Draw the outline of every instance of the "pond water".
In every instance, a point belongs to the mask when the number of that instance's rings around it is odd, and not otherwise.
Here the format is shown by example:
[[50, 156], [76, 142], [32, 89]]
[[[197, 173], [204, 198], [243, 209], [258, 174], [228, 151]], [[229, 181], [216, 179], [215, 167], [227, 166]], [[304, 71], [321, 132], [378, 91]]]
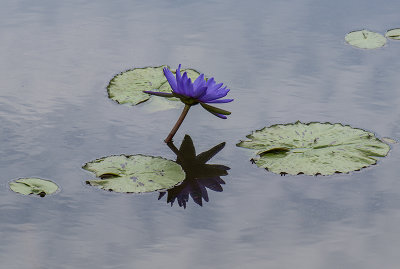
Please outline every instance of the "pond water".
[[[400, 157], [398, 145], [394, 144], [387, 158], [380, 159], [377, 165], [349, 174], [329, 176], [280, 176], [259, 168], [250, 162], [252, 151], [234, 146], [253, 130], [274, 124], [302, 121], [338, 122], [375, 132], [378, 137], [400, 138], [400, 60], [400, 42], [389, 40], [385, 47], [374, 50], [360, 50], [345, 44], [344, 37], [348, 32], [365, 28], [384, 34], [386, 30], [399, 27], [400, 1], [390, 0], [381, 5], [372, 0], [334, 1], [293, 0], [281, 1], [168, 1], [86, 0], [52, 1], [2, 0], [0, 12], [0, 71], [2, 82], [0, 93], [0, 170], [0, 259], [2, 268], [159, 268], [346, 268], [398, 268], [400, 261], [397, 250], [400, 246], [400, 183], [398, 174]], [[175, 159], [175, 154], [162, 142], [181, 112], [177, 109], [151, 112], [145, 103], [138, 106], [119, 105], [107, 98], [106, 85], [115, 74], [134, 67], [169, 65], [175, 69], [179, 63], [214, 77], [228, 86], [235, 101], [222, 107], [233, 112], [227, 120], [220, 120], [199, 107], [193, 108], [175, 137], [175, 143], [178, 148], [186, 133], [190, 135], [198, 153], [226, 141], [225, 148], [209, 162], [230, 167], [229, 175], [221, 177], [225, 182], [222, 193], [208, 190], [209, 201], [200, 206], [190, 198], [185, 209], [175, 202], [171, 208], [165, 196], [158, 200], [158, 193], [136, 195], [111, 193], [88, 186], [85, 181], [94, 177], [80, 167], [88, 161], [114, 154], [145, 154]], [[44, 198], [28, 197], [13, 193], [8, 186], [9, 181], [21, 177], [37, 177], [54, 180], [61, 188], [61, 192]]]

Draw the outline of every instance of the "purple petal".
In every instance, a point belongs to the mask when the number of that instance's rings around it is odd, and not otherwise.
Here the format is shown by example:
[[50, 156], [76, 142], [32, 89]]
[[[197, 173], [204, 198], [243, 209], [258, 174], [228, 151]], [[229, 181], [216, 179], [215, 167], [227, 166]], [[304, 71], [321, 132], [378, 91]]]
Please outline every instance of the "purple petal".
[[194, 98], [198, 98], [204, 91], [205, 90], [207, 89], [205, 80], [204, 79], [204, 74], [202, 74], [194, 81], [193, 86], [193, 96]]
[[194, 91], [196, 92], [193, 94], [193, 98], [199, 99], [199, 97], [204, 95], [206, 93], [207, 89], [207, 87], [206, 86], [202, 87], [201, 87]]
[[235, 99], [222, 99], [218, 100], [204, 101], [202, 102], [206, 103], [226, 103], [231, 102]]
[[176, 69], [176, 78], [178, 84], [181, 78], [180, 67], [181, 69], [181, 65], [180, 63], [178, 69]]
[[195, 89], [201, 86], [204, 86], [201, 84], [205, 84], [204, 78], [204, 74], [200, 74], [200, 76], [194, 81], [194, 85], [193, 83]]
[[189, 77], [186, 83], [186, 89], [188, 93], [188, 96], [193, 97], [194, 90], [193, 85], [190, 78]]
[[176, 90], [175, 92], [179, 94], [183, 94], [183, 95], [185, 94], [184, 89], [182, 83], [182, 77], [180, 71], [181, 65], [180, 63], [178, 69], [176, 69], [176, 79], [177, 85]]
[[216, 83], [213, 77], [212, 76], [209, 80], [208, 78], [206, 85], [209, 87], [215, 84]]
[[223, 119], [227, 119], [228, 118], [224, 115], [217, 113], [209, 112], [216, 116]]
[[218, 84], [214, 84], [208, 87], [209, 89], [210, 94], [212, 92], [214, 92], [221, 88], [221, 87], [223, 84], [224, 83], [220, 83]]
[[188, 89], [188, 77], [186, 72], [184, 72], [184, 73], [181, 80], [180, 87], [181, 85], [181, 90], [184, 95], [188, 96], [189, 92]]
[[165, 97], [173, 97], [173, 94], [172, 93], [160, 92], [146, 91], [142, 91], [145, 93], [158, 96]]
[[223, 84], [223, 83], [216, 84], [214, 78], [210, 78], [207, 82], [207, 86], [208, 88], [206, 92], [198, 97], [200, 101], [209, 101], [217, 99], [225, 96], [229, 91], [229, 88], [227, 91], [226, 88], [227, 87], [220, 89]]
[[207, 93], [200, 98], [198, 99], [203, 102], [207, 102], [215, 100], [220, 98], [225, 97], [230, 90], [231, 89], [226, 89], [226, 87], [223, 88], [217, 91], [209, 93], [211, 92], [207, 91]]
[[215, 83], [213, 76], [212, 78], [208, 79], [206, 83], [206, 87], [207, 87], [206, 91], [202, 91], [202, 93], [197, 95], [197, 98], [201, 99], [206, 96], [210, 93], [209, 89], [212, 85], [216, 84]]
[[176, 91], [177, 87], [177, 84], [176, 79], [172, 72], [167, 68], [166, 67], [163, 69], [164, 73], [164, 74], [171, 87], [173, 91]]

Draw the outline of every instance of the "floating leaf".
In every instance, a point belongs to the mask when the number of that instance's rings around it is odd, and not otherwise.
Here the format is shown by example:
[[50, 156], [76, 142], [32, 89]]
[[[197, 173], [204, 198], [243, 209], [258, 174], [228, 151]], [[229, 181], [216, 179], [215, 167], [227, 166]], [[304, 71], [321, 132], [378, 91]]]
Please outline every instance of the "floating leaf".
[[22, 178], [17, 180], [16, 180], [9, 183], [10, 189], [17, 193], [19, 193], [25, 195], [35, 194], [40, 196], [43, 197], [48, 194], [52, 194], [58, 190], [58, 186], [50, 180], [46, 180], [38, 178]]
[[396, 28], [398, 29], [393, 29], [389, 30], [386, 32], [385, 37], [396, 40], [400, 40], [400, 28]]
[[279, 125], [275, 125], [258, 130], [247, 136], [250, 140], [242, 141], [236, 146], [252, 149], [256, 149], [259, 156], [254, 161], [257, 165], [275, 173], [284, 174], [330, 175], [336, 173], [345, 173], [363, 168], [376, 163], [376, 157], [383, 157], [387, 155], [390, 147], [375, 137], [374, 134], [363, 130], [339, 124], [321, 123], [316, 122], [307, 124], [297, 122], [292, 124]]
[[361, 31], [356, 31], [348, 33], [345, 38], [346, 42], [353, 46], [360, 48], [367, 49], [373, 49], [381, 47], [385, 45], [386, 43], [386, 38], [382, 35], [378, 33], [373, 32], [366, 30], [359, 30]]
[[121, 104], [129, 103], [135, 105], [145, 101], [149, 99], [150, 95], [142, 92], [145, 90], [149, 90], [158, 89], [161, 85], [167, 81], [162, 71], [165, 66], [158, 67], [137, 68], [130, 70], [126, 71], [115, 76], [110, 82], [107, 88], [109, 97], [115, 101]]
[[140, 155], [120, 155], [105, 157], [85, 164], [83, 168], [94, 173], [101, 180], [90, 180], [85, 182], [93, 186], [97, 186], [102, 189], [112, 191], [126, 193], [136, 193], [156, 191], [173, 187], [184, 180], [185, 174], [180, 165], [170, 160], [159, 157]]
[[[109, 98], [121, 104], [125, 104], [128, 103], [134, 105], [147, 101], [152, 96], [142, 91], [151, 91], [156, 90], [168, 93], [172, 91], [163, 72], [163, 67], [169, 67], [165, 65], [163, 66], [155, 67], [137, 68], [123, 72], [115, 76], [110, 82], [107, 88]], [[190, 69], [185, 69], [180, 71], [181, 73], [186, 72], [190, 78], [195, 79], [200, 75], [197, 71]], [[180, 100], [177, 98], [170, 98], [170, 100]]]

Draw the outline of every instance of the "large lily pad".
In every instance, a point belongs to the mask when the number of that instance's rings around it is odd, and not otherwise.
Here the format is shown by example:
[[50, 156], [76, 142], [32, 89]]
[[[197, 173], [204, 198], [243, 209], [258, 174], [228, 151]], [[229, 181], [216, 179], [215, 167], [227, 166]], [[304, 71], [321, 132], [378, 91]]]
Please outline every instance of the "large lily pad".
[[364, 49], [373, 49], [381, 47], [385, 45], [387, 40], [384, 36], [378, 33], [369, 31], [367, 30], [361, 30], [359, 31], [354, 31], [347, 34], [345, 38], [346, 42], [353, 46]]
[[258, 150], [257, 155], [260, 157], [252, 159], [257, 165], [275, 173], [284, 174], [330, 175], [336, 173], [345, 173], [363, 168], [376, 163], [377, 161], [376, 157], [385, 157], [391, 148], [373, 135], [373, 133], [341, 124], [321, 123], [316, 122], [307, 124], [297, 122], [292, 124], [279, 125], [275, 125], [258, 130], [247, 136], [248, 140], [242, 141], [236, 146]]
[[9, 183], [10, 189], [17, 193], [23, 194], [24, 195], [28, 195], [32, 194], [39, 195], [39, 196], [44, 197], [45, 195], [54, 193], [58, 190], [58, 186], [50, 180], [46, 180], [38, 178], [22, 178], [17, 180], [16, 180]]
[[143, 155], [119, 155], [106, 157], [86, 163], [83, 168], [94, 173], [101, 180], [88, 180], [86, 183], [93, 186], [97, 186], [102, 189], [112, 191], [126, 193], [137, 193], [157, 191], [173, 187], [181, 182], [185, 179], [185, 174], [181, 166], [174, 162], [160, 157], [147, 156]]
[[385, 35], [388, 38], [396, 40], [400, 40], [400, 28], [395, 28], [397, 29], [392, 29], [387, 31]]
[[[142, 92], [148, 90], [153, 90], [166, 92], [170, 92], [172, 91], [163, 72], [163, 68], [169, 66], [163, 65], [164, 66], [155, 67], [137, 68], [123, 72], [115, 76], [110, 82], [107, 88], [109, 98], [121, 104], [127, 104], [136, 105], [146, 101], [151, 98], [151, 95]], [[195, 79], [200, 75], [197, 71], [190, 69], [183, 69], [180, 73], [187, 72], [190, 78]], [[170, 98], [170, 100], [180, 100], [176, 98]]]

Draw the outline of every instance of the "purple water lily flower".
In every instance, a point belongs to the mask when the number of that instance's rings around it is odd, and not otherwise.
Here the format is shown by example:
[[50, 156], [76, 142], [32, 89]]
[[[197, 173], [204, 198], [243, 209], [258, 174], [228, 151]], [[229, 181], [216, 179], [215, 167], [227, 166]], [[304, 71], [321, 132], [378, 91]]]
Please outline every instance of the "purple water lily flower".
[[220, 99], [225, 97], [230, 90], [226, 86], [222, 88], [223, 83], [217, 84], [213, 78], [211, 78], [206, 81], [204, 78], [204, 74], [201, 74], [193, 83], [185, 71], [182, 76], [180, 70], [181, 66], [180, 64], [176, 72], [176, 77], [166, 66], [163, 70], [166, 78], [172, 89], [172, 93], [145, 91], [143, 92], [150, 94], [165, 97], [176, 97], [178, 98], [187, 105], [195, 105], [200, 103], [207, 111], [221, 118], [226, 119], [230, 112], [205, 104], [208, 103], [225, 103], [232, 102], [234, 99]]
[[182, 76], [180, 71], [181, 65], [179, 65], [175, 76], [166, 66], [163, 70], [167, 80], [172, 89], [172, 93], [149, 91], [144, 91], [145, 93], [165, 97], [177, 97], [186, 105], [178, 121], [165, 141], [167, 143], [172, 141], [172, 138], [181, 124], [191, 106], [199, 104], [209, 112], [218, 117], [223, 119], [227, 119], [226, 115], [230, 115], [230, 112], [210, 105], [208, 103], [225, 103], [232, 102], [234, 99], [220, 99], [225, 97], [230, 90], [223, 86], [223, 82], [217, 84], [213, 78], [206, 80], [202, 73], [193, 83], [185, 71]]

